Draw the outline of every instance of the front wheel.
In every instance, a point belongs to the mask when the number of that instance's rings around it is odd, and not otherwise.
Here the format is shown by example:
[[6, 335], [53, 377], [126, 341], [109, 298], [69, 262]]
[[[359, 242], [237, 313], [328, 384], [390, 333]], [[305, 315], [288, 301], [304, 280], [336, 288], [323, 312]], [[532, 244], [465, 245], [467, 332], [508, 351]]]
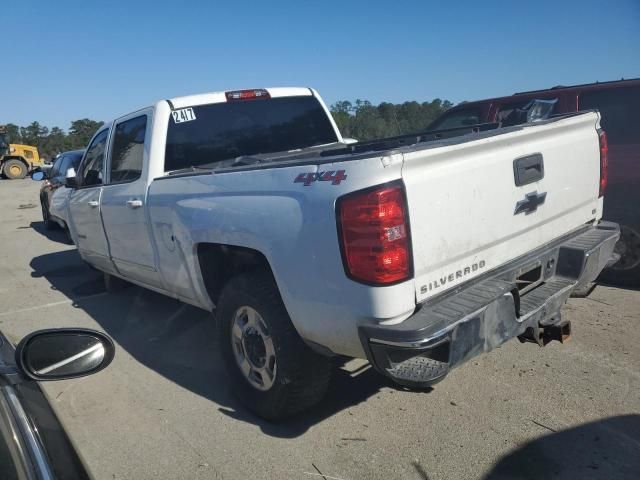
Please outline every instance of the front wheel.
[[312, 351], [303, 341], [295, 329], [283, 304], [272, 276], [266, 272], [241, 274], [235, 277], [224, 287], [217, 306], [216, 317], [222, 353], [229, 375], [233, 391], [242, 403], [258, 416], [270, 420], [275, 420], [293, 415], [309, 408], [320, 401], [326, 393], [330, 377], [330, 359]]
[[28, 172], [27, 166], [20, 160], [13, 159], [5, 162], [3, 169], [4, 175], [9, 179], [21, 179], [25, 178]]

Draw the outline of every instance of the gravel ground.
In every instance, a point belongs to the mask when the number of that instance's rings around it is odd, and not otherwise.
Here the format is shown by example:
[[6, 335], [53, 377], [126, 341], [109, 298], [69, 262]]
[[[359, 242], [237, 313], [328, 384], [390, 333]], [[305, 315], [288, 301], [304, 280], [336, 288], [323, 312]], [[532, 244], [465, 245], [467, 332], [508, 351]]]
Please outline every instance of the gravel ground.
[[33, 329], [61, 326], [77, 326], [103, 329], [118, 343], [115, 361], [106, 371], [81, 379], [43, 384], [45, 391], [95, 477], [108, 480], [160, 478], [247, 479], [454, 479], [569, 478], [640, 479], [640, 291], [598, 286], [586, 299], [571, 299], [562, 312], [573, 325], [573, 338], [565, 345], [555, 343], [543, 348], [514, 341], [461, 367], [429, 392], [407, 392], [393, 387], [361, 360], [337, 365], [330, 392], [323, 404], [308, 414], [283, 424], [269, 424], [254, 417], [240, 407], [230, 394], [220, 362], [212, 321], [208, 313], [134, 286], [118, 294], [106, 294], [100, 275], [83, 264], [73, 247], [64, 244], [62, 232], [46, 232], [41, 221], [37, 182], [0, 180], [0, 299], [0, 328], [14, 343]]

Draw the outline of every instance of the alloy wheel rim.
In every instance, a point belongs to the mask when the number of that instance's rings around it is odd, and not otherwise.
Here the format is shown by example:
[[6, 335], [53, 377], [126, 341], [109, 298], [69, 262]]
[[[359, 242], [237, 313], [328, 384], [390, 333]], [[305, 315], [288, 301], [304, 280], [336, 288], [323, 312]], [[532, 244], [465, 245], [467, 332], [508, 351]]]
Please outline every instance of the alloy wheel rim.
[[277, 370], [276, 355], [272, 337], [268, 328], [261, 315], [254, 309], [248, 306], [243, 306], [235, 311], [231, 329], [231, 343], [235, 359], [240, 371], [248, 382], [255, 388], [262, 391], [267, 391], [273, 386]]

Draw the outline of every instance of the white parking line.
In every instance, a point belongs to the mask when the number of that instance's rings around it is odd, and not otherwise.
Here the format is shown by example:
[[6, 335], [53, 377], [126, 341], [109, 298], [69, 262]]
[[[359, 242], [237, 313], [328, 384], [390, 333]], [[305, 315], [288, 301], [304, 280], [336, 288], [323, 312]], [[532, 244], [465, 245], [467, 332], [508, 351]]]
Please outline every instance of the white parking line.
[[90, 295], [73, 299], [69, 299], [31, 307], [0, 313], [0, 317], [20, 313], [37, 310], [54, 306], [66, 304], [73, 303], [84, 300], [101, 296], [109, 294], [107, 292], [103, 292], [92, 295]]

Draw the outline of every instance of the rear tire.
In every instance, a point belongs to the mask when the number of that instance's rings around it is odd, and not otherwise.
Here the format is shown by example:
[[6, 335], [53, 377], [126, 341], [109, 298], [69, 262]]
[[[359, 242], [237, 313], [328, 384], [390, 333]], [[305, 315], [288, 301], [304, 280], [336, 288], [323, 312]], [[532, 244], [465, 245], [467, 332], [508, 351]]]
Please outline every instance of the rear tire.
[[325, 395], [329, 382], [331, 370], [330, 359], [314, 352], [305, 344], [295, 329], [281, 299], [276, 284], [268, 272], [252, 272], [238, 275], [230, 280], [223, 289], [217, 306], [216, 315], [220, 346], [234, 393], [247, 408], [264, 419], [275, 420], [291, 416], [307, 409], [319, 402]]
[[43, 218], [44, 226], [46, 230], [54, 230], [57, 226], [57, 224], [51, 220], [49, 211], [48, 210], [48, 206], [46, 206], [44, 202], [41, 201], [42, 214]]
[[9, 179], [21, 179], [25, 178], [28, 172], [28, 169], [24, 163], [19, 160], [13, 159], [5, 162], [3, 169], [4, 176]]
[[599, 278], [605, 282], [616, 286], [629, 287], [636, 287], [640, 286], [640, 225], [635, 225], [631, 226], [625, 225], [621, 225], [621, 238], [616, 245], [615, 251], [622, 256], [617, 263], [606, 269], [602, 272]]

